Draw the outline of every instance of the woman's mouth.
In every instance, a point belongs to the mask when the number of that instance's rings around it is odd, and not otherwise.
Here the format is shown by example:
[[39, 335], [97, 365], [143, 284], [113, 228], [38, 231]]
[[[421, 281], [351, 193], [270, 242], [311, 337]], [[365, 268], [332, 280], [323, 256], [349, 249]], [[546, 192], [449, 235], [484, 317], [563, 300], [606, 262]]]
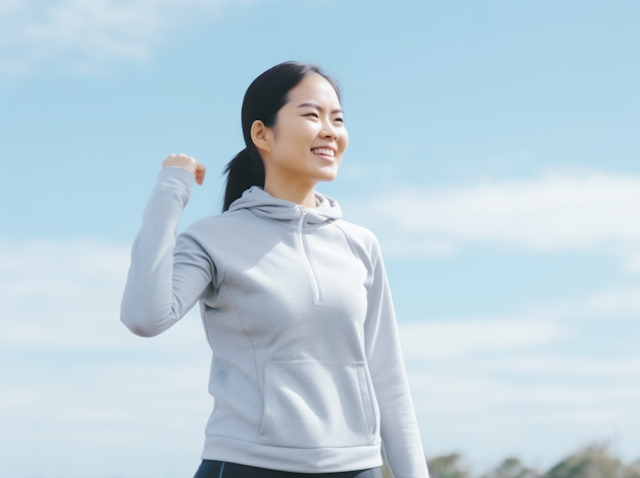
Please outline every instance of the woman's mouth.
[[334, 159], [335, 151], [329, 148], [314, 148], [310, 150], [313, 153], [317, 156], [327, 161], [334, 161], [335, 157]]

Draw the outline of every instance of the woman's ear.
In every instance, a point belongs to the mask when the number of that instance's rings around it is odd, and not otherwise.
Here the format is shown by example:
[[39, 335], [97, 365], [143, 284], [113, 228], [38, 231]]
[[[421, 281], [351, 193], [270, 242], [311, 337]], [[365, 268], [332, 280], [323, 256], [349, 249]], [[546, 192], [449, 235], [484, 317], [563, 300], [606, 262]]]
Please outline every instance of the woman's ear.
[[256, 120], [252, 123], [250, 134], [251, 134], [251, 138], [258, 151], [264, 153], [271, 153], [271, 136], [269, 128], [267, 128], [261, 120]]

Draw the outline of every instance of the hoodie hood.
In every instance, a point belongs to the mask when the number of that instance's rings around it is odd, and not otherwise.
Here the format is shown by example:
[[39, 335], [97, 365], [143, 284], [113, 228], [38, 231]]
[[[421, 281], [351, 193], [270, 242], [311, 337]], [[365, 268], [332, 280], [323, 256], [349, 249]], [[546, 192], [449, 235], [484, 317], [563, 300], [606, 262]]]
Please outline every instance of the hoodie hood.
[[248, 209], [255, 215], [266, 219], [287, 221], [298, 220], [303, 209], [306, 209], [306, 215], [305, 222], [308, 224], [318, 224], [329, 220], [342, 219], [342, 211], [337, 201], [330, 197], [314, 191], [316, 203], [316, 207], [306, 207], [291, 201], [274, 197], [258, 186], [254, 185], [244, 191], [241, 197], [231, 203], [227, 212], [230, 212], [242, 209]]

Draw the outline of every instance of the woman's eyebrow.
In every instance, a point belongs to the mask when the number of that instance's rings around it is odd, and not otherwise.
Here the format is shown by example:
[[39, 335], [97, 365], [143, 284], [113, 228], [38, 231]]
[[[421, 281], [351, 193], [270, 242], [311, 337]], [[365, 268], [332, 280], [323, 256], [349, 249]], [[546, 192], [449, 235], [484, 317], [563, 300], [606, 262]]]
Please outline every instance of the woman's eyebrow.
[[[323, 110], [323, 108], [316, 104], [310, 103], [303, 103], [298, 106], [298, 108], [303, 107], [311, 107], [316, 109], [322, 112]], [[339, 109], [336, 109], [331, 112], [332, 114], [339, 113], [343, 113], [343, 110]]]

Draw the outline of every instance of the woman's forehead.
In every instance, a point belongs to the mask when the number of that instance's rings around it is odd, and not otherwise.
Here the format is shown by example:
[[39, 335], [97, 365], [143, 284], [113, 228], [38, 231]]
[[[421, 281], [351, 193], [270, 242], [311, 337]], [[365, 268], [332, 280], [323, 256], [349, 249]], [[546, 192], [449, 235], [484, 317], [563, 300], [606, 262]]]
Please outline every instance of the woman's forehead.
[[[334, 104], [339, 104], [338, 96], [330, 82], [316, 72], [303, 78], [298, 85], [291, 90], [290, 102], [294, 102], [298, 101], [303, 102], [306, 100], [313, 100], [327, 102]], [[298, 106], [297, 104], [293, 106]]]

